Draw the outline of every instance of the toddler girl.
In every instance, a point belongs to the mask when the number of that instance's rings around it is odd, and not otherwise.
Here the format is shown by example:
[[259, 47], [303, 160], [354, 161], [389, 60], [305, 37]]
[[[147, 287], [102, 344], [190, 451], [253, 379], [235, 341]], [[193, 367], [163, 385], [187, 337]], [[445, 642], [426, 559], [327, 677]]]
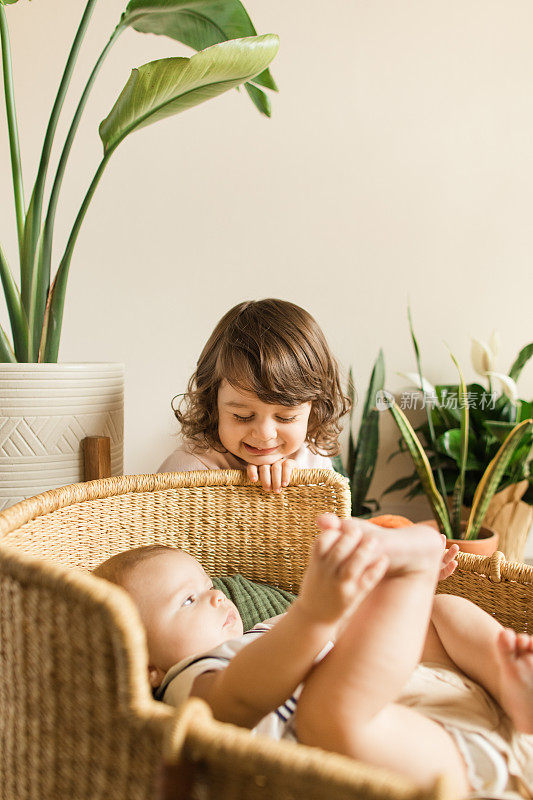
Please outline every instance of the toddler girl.
[[240, 303], [224, 315], [206, 343], [182, 401], [175, 413], [181, 425], [182, 443], [159, 467], [159, 472], [211, 469], [246, 469], [249, 478], [276, 492], [288, 484], [293, 468], [333, 468], [329, 456], [338, 453], [339, 420], [349, 409], [350, 405], [341, 388], [338, 366], [317, 323], [305, 310], [287, 301], [268, 299]]

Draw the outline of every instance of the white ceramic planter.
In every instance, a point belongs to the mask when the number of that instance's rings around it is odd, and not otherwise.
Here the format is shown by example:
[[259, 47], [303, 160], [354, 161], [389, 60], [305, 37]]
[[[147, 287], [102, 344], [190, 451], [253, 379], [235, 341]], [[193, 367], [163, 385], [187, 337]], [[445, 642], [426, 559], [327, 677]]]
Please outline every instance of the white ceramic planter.
[[88, 435], [109, 435], [111, 442], [111, 474], [123, 473], [124, 365], [112, 363], [19, 364], [0, 364], [0, 510], [24, 499], [47, 490], [83, 480], [83, 458], [80, 441]]

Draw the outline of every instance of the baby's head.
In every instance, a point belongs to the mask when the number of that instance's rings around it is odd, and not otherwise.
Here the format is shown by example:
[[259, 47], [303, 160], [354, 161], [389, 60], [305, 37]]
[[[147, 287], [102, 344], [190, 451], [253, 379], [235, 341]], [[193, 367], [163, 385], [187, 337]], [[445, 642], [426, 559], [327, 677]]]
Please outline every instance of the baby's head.
[[161, 545], [150, 545], [129, 550], [111, 557], [94, 570], [94, 574], [124, 588], [131, 596], [137, 607], [146, 630], [149, 660], [148, 670], [150, 683], [154, 688], [160, 685], [166, 672], [178, 661], [213, 648], [228, 640], [242, 635], [243, 627], [239, 612], [232, 602], [220, 591], [214, 588], [211, 580], [197, 560], [183, 551]]
[[209, 338], [201, 354], [180, 408], [175, 413], [181, 425], [183, 436], [197, 447], [227, 451], [249, 463], [268, 464], [293, 455], [306, 441], [312, 451], [332, 455], [338, 452], [339, 420], [349, 409], [349, 401], [342, 392], [338, 366], [316, 321], [302, 308], [287, 301], [267, 299], [240, 303], [224, 315]]

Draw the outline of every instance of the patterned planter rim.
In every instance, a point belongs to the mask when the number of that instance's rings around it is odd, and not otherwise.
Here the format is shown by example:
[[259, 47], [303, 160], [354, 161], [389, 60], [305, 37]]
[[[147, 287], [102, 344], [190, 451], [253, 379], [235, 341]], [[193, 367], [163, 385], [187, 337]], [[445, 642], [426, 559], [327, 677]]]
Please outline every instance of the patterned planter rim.
[[43, 364], [31, 363], [0, 364], [0, 509], [41, 492], [83, 480], [83, 460], [80, 443], [83, 438], [92, 435], [107, 435], [111, 441], [111, 467], [113, 475], [123, 474], [124, 364], [112, 362], [64, 362]]

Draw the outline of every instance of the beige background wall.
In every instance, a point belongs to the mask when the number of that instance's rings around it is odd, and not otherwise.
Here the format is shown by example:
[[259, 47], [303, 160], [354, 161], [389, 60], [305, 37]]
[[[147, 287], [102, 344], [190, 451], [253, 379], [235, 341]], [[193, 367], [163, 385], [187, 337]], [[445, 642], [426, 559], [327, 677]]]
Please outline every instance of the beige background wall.
[[[395, 371], [414, 369], [405, 310], [410, 297], [427, 377], [434, 382], [455, 379], [444, 340], [458, 356], [469, 380], [474, 377], [469, 360], [469, 336], [487, 338], [496, 326], [504, 339], [498, 369], [506, 371], [519, 348], [532, 338], [533, 166], [533, 7], [528, 0], [403, 0], [397, 2], [249, 0], [247, 6], [259, 32], [279, 32], [282, 48], [272, 68], [281, 92], [273, 98], [273, 119], [261, 118], [244, 94], [235, 92], [131, 136], [113, 157], [84, 224], [72, 266], [61, 353], [62, 360], [118, 360], [126, 363], [126, 471], [153, 471], [172, 448], [176, 427], [168, 402], [183, 389], [205, 339], [222, 313], [241, 299], [279, 296], [303, 305], [318, 318], [345, 369], [352, 363], [362, 393], [379, 346], [384, 348], [390, 390], [403, 387]], [[53, 95], [84, 4], [76, 0], [23, 1], [7, 8], [11, 28], [18, 106], [28, 196]], [[106, 116], [132, 68], [155, 58], [188, 53], [170, 40], [127, 32], [107, 60], [85, 114], [65, 183], [56, 236], [56, 254], [60, 255], [80, 201], [101, 156], [97, 125]], [[99, 3], [79, 63], [85, 78], [124, 7], [118, 0]], [[4, 108], [0, 116], [1, 237], [12, 260], [16, 253]], [[374, 487], [377, 493], [410, 465], [399, 461], [381, 468]], [[383, 418], [384, 457], [396, 438], [389, 419]], [[522, 395], [533, 395], [533, 367], [530, 363], [521, 380]], [[80, 73], [70, 93], [70, 110], [83, 85]]]

